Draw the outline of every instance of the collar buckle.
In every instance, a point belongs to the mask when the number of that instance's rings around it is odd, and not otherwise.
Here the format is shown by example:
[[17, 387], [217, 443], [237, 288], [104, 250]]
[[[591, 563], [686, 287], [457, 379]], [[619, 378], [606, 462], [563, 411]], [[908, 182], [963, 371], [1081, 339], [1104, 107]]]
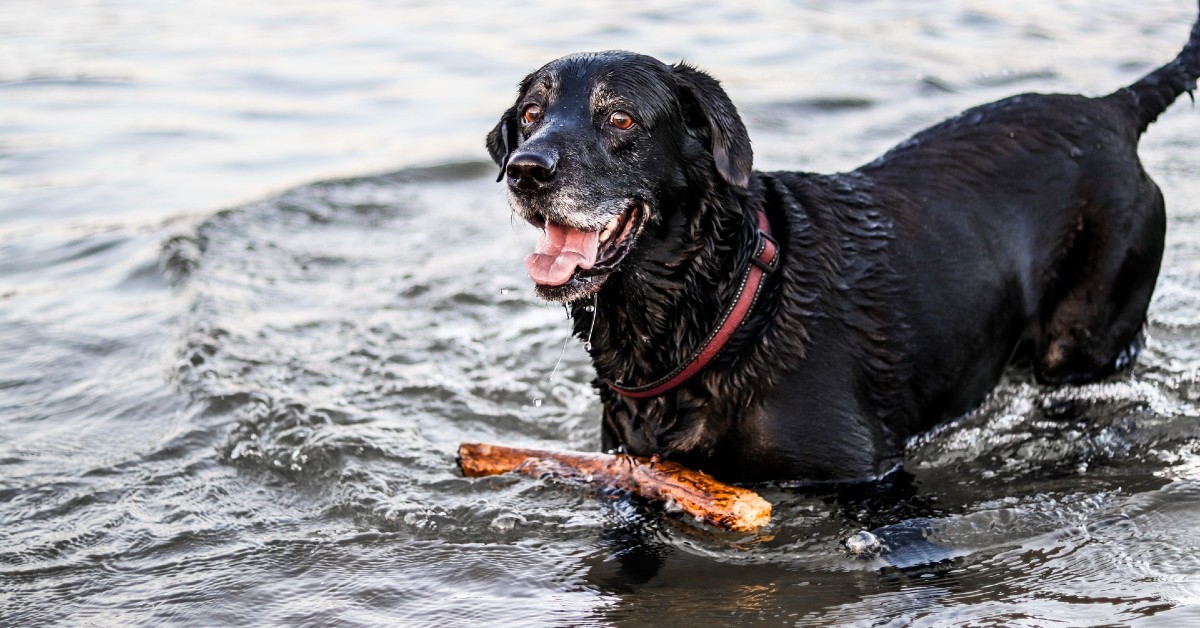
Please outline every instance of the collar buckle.
[[759, 268], [766, 274], [770, 274], [774, 272], [778, 269], [781, 257], [779, 245], [771, 235], [760, 228], [757, 234], [757, 243], [755, 255], [750, 258], [750, 262]]

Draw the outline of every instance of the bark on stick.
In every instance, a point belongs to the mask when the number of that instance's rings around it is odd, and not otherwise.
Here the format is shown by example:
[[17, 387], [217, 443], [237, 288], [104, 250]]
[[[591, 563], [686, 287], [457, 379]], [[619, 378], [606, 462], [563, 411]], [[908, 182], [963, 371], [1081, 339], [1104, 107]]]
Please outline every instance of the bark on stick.
[[514, 472], [537, 478], [547, 477], [592, 486], [628, 491], [654, 501], [672, 503], [684, 511], [713, 526], [743, 532], [754, 532], [770, 521], [771, 505], [754, 491], [722, 483], [702, 472], [692, 470], [674, 462], [620, 454], [578, 453], [514, 448], [490, 444], [462, 443], [459, 449], [459, 464], [466, 477], [477, 477]]

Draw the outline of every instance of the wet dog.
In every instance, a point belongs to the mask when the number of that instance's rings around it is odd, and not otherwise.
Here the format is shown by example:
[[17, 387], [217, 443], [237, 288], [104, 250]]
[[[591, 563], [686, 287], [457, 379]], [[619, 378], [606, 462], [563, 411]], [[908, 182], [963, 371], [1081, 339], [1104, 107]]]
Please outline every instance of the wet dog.
[[551, 62], [523, 79], [517, 100], [486, 138], [514, 212], [543, 233], [525, 264], [541, 298], [570, 304], [577, 336], [588, 340], [603, 408], [602, 439], [605, 448], [669, 458], [732, 481], [851, 481], [875, 478], [897, 466], [906, 437], [978, 405], [1014, 359], [1028, 360], [1043, 383], [1086, 383], [1128, 367], [1137, 355], [1164, 245], [1165, 217], [1162, 195], [1141, 166], [1136, 150], [1140, 135], [1200, 74], [1200, 21], [1177, 59], [1106, 97], [1026, 94], [983, 105], [919, 133], [861, 169], [836, 175], [753, 171], [750, 141], [736, 109], [715, 79], [692, 67], [619, 51], [571, 55]]

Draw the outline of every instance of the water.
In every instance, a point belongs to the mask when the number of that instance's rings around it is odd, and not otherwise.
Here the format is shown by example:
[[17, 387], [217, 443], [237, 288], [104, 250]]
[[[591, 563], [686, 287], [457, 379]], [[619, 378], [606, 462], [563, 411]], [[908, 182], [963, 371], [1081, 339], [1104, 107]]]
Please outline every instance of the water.
[[[1029, 3], [767, 2], [750, 8], [693, 3], [492, 3], [463, 7], [371, 2], [248, 3], [8, 2], [0, 12], [0, 386], [0, 623], [8, 625], [479, 625], [697, 624], [760, 621], [808, 625], [1181, 624], [1200, 622], [1200, 198], [1200, 115], [1184, 100], [1153, 126], [1140, 151], [1171, 208], [1167, 256], [1151, 313], [1149, 349], [1132, 373], [1081, 388], [1046, 389], [1015, 372], [979, 410], [913, 441], [905, 473], [884, 484], [839, 492], [763, 490], [776, 507], [775, 523], [758, 537], [715, 533], [631, 501], [521, 478], [463, 479], [455, 472], [453, 452], [460, 440], [586, 450], [598, 447], [597, 411], [582, 343], [567, 340], [563, 311], [533, 299], [520, 262], [535, 236], [510, 218], [481, 144], [523, 74], [554, 56], [585, 49], [625, 48], [696, 63], [720, 77], [747, 118], [760, 168], [843, 169], [865, 162], [909, 133], [967, 106], [1019, 91], [1107, 92], [1176, 54], [1196, 8], [1179, 0]], [[849, 558], [841, 543], [863, 529], [894, 549], [887, 557]]]

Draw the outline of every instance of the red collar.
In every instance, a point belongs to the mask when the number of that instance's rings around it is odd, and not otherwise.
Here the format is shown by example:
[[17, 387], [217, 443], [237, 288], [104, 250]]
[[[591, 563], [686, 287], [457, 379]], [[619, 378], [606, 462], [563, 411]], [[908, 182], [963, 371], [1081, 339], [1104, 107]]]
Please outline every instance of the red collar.
[[762, 289], [764, 277], [778, 268], [780, 254], [778, 245], [770, 234], [770, 225], [765, 211], [759, 209], [756, 236], [756, 251], [742, 276], [734, 301], [724, 311], [717, 327], [688, 361], [660, 379], [642, 386], [624, 386], [605, 378], [604, 383], [615, 392], [627, 397], [639, 399], [662, 395], [681, 385], [705, 367], [723, 348], [751, 311]]

